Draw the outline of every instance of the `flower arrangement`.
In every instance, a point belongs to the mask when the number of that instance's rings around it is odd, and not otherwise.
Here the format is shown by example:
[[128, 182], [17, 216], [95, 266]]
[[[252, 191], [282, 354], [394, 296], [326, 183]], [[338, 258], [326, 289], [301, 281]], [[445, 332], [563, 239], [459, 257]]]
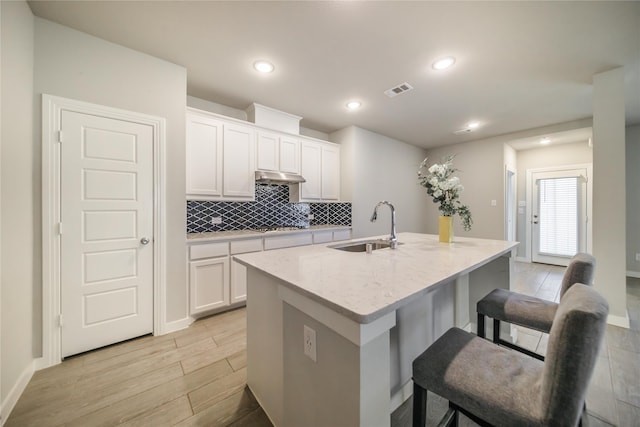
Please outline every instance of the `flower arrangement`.
[[450, 216], [459, 215], [463, 224], [464, 230], [469, 231], [473, 222], [469, 208], [459, 201], [459, 194], [464, 188], [460, 183], [459, 177], [451, 176], [458, 170], [453, 167], [453, 155], [444, 157], [441, 164], [434, 164], [427, 168], [427, 174], [422, 171], [427, 167], [427, 162], [428, 158], [425, 158], [420, 165], [418, 172], [418, 180], [419, 184], [427, 189], [428, 195], [432, 197], [434, 203], [439, 203], [439, 209], [443, 216]]

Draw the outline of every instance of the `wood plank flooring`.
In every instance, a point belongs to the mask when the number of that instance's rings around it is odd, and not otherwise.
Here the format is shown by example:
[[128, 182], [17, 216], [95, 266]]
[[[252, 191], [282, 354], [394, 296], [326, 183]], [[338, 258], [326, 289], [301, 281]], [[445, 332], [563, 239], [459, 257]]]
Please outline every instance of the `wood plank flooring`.
[[[272, 426], [246, 385], [246, 309], [238, 309], [197, 321], [185, 330], [158, 337], [147, 336], [91, 352], [66, 360], [60, 365], [36, 372], [5, 425], [10, 426], [182, 426]], [[606, 344], [603, 348], [590, 387], [587, 402], [590, 415], [590, 426], [640, 426], [640, 279], [629, 279], [627, 286], [631, 329], [607, 326]], [[538, 264], [514, 263], [514, 288], [520, 292], [557, 300], [563, 268]], [[543, 353], [546, 347], [546, 335], [524, 329], [519, 329], [519, 344]], [[391, 415], [391, 426], [396, 427], [411, 426], [411, 403], [410, 399]], [[447, 405], [446, 400], [435, 397], [437, 404], [430, 407], [429, 420], [434, 424]], [[461, 425], [474, 426], [469, 420], [462, 420]]]

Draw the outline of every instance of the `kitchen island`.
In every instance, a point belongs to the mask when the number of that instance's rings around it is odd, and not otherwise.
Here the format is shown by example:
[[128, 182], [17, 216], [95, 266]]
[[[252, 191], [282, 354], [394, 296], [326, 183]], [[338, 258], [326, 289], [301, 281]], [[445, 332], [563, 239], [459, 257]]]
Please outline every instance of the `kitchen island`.
[[438, 243], [438, 236], [400, 232], [398, 249], [381, 249], [366, 253], [345, 252], [328, 245], [317, 245], [235, 256], [236, 260], [248, 268], [247, 335], [247, 383], [275, 426], [389, 426], [391, 412], [411, 395], [411, 361], [452, 325], [474, 330], [475, 303], [493, 288], [510, 288], [511, 251], [518, 243], [512, 242], [458, 237], [452, 244]]

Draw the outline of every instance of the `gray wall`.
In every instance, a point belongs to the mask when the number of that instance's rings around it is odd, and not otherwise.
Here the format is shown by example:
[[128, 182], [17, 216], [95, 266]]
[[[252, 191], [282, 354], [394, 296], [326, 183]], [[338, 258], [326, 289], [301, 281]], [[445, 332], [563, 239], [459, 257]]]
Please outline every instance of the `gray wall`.
[[[498, 239], [504, 239], [504, 172], [505, 168], [504, 151], [504, 143], [498, 139], [492, 139], [445, 146], [428, 150], [429, 164], [440, 163], [443, 157], [455, 154], [454, 165], [459, 170], [456, 174], [460, 179], [464, 189], [460, 196], [460, 201], [471, 209], [473, 223], [471, 231], [465, 232], [458, 216], [454, 218], [454, 234], [458, 236]], [[437, 218], [439, 214], [438, 206], [430, 200], [427, 210], [427, 215], [430, 219], [427, 225], [427, 232], [437, 235], [438, 229]], [[496, 206], [491, 206], [491, 200], [496, 200]]]
[[423, 149], [357, 127], [352, 126], [330, 134], [330, 140], [341, 144], [341, 199], [352, 202], [352, 214], [353, 238], [390, 234], [390, 210], [386, 207], [381, 207], [376, 224], [369, 221], [374, 206], [381, 200], [387, 200], [396, 207], [397, 232], [426, 232], [426, 225], [430, 219], [425, 214], [427, 203], [426, 190], [417, 184], [417, 170], [426, 153]]
[[[166, 118], [166, 206], [165, 223], [167, 256], [165, 268], [166, 276], [166, 322], [187, 318], [187, 296], [185, 250], [185, 234], [186, 214], [184, 198], [185, 190], [185, 119], [186, 97], [186, 69], [176, 65], [36, 17], [35, 22], [35, 81], [36, 103], [40, 104], [41, 94], [49, 94]], [[40, 128], [40, 114], [35, 119], [36, 128]], [[35, 155], [39, 163], [40, 152]]]
[[33, 38], [34, 18], [26, 2], [4, 2], [0, 3], [1, 11], [1, 60], [3, 65], [1, 79], [2, 92], [1, 97], [1, 187], [0, 191], [2, 208], [1, 229], [1, 320], [0, 386], [3, 409], [8, 395], [16, 384], [31, 373], [34, 358], [38, 356], [39, 345], [34, 342], [34, 336], [40, 336], [38, 329], [41, 310], [39, 305], [41, 284], [40, 233], [40, 184], [39, 143], [33, 132], [34, 109], [33, 96], [33, 62], [34, 42]]
[[[571, 143], [519, 151], [517, 153], [517, 197], [518, 201], [526, 201], [526, 173], [528, 169], [532, 169], [577, 164], [591, 164], [593, 160], [593, 152], [586, 141]], [[529, 225], [525, 222], [526, 216], [526, 207], [524, 212], [516, 215], [517, 219], [517, 230], [516, 237], [520, 244], [518, 248], [517, 257], [523, 257], [526, 255], [526, 246], [530, 244], [526, 238], [526, 230]]]
[[636, 261], [635, 254], [640, 252], [640, 125], [626, 127], [626, 182], [627, 202], [626, 251], [627, 255], [626, 262], [627, 269], [633, 276], [640, 277], [640, 261]]

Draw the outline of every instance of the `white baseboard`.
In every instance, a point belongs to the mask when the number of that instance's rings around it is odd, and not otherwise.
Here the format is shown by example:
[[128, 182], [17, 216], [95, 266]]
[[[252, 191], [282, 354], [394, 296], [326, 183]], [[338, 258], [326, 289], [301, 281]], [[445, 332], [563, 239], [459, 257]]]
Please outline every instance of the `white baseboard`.
[[521, 262], [525, 262], [529, 263], [531, 261], [526, 257], [514, 257], [515, 261]]
[[403, 404], [406, 400], [412, 396], [413, 392], [413, 381], [410, 380], [399, 390], [391, 396], [391, 405], [390, 412], [394, 411]]
[[195, 320], [191, 317], [187, 317], [182, 319], [175, 321], [165, 323], [161, 333], [155, 335], [162, 335], [181, 330], [186, 328], [190, 326]]
[[640, 272], [632, 271], [626, 271], [626, 276], [629, 277], [636, 278], [640, 278]]
[[625, 316], [616, 316], [609, 314], [607, 319], [607, 323], [612, 325], [617, 326], [628, 329], [630, 328], [630, 322], [629, 318], [628, 313], [625, 312]]
[[33, 361], [29, 363], [7, 395], [6, 399], [2, 402], [0, 412], [1, 425], [4, 425], [29, 382], [35, 371], [35, 364]]

